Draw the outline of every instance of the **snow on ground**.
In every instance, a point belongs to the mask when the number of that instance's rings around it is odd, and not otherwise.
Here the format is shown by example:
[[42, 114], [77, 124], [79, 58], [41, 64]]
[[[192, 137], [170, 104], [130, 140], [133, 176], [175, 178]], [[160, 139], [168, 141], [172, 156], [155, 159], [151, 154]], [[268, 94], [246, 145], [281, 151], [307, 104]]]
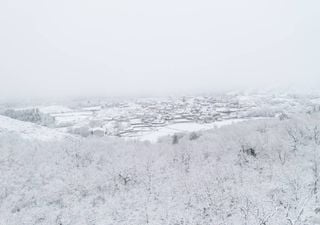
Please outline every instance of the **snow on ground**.
[[[126, 142], [121, 139], [101, 138], [87, 138], [54, 140], [47, 142], [36, 139], [22, 139], [9, 131], [34, 133], [38, 135], [47, 131], [36, 126], [0, 117], [0, 176], [0, 225], [140, 225], [144, 224], [155, 225], [287, 225], [314, 225], [320, 222], [320, 187], [319, 183], [320, 149], [320, 113], [300, 115], [286, 120], [274, 119], [249, 121], [202, 132], [193, 140], [186, 134], [176, 144], [169, 140], [154, 144], [132, 141]], [[183, 125], [177, 125], [173, 128], [188, 129]]]
[[45, 106], [39, 107], [39, 110], [43, 113], [52, 114], [63, 113], [72, 112], [73, 110], [65, 106], [59, 105], [51, 105], [49, 106]]
[[53, 140], [58, 140], [66, 137], [70, 135], [64, 133], [62, 133], [53, 129], [48, 128], [28, 122], [25, 122], [9, 118], [10, 117], [1, 116], [0, 114], [0, 132], [8, 132], [15, 133], [26, 139], [36, 139], [44, 141]]
[[231, 119], [229, 120], [221, 121], [217, 121], [213, 123], [202, 124], [196, 123], [178, 123], [169, 125], [161, 128], [157, 130], [142, 134], [143, 135], [133, 138], [133, 139], [144, 141], [149, 141], [153, 143], [157, 142], [160, 138], [166, 136], [170, 135], [174, 135], [176, 133], [180, 133], [195, 132], [199, 131], [206, 130], [223, 127], [224, 126], [230, 125], [241, 122], [246, 121], [246, 119]]

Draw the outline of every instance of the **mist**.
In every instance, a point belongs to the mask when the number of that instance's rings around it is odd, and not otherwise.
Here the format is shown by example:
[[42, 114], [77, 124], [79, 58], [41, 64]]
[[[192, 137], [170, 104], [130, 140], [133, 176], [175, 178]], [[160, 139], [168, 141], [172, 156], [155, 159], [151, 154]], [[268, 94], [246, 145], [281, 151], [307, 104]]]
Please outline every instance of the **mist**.
[[2, 98], [28, 97], [91, 96], [146, 95], [223, 90], [246, 88], [263, 88], [269, 86], [281, 86], [294, 85], [298, 87], [315, 87], [320, 84], [320, 12], [320, 2], [315, 0], [305, 1], [273, 0], [267, 1], [237, 0], [217, 1], [164, 0], [158, 2], [142, 0], [133, 1], [125, 0], [118, 1], [86, 0], [53, 1], [37, 0], [32, 1], [14, 0], [1, 0], [0, 5], [0, 94]]

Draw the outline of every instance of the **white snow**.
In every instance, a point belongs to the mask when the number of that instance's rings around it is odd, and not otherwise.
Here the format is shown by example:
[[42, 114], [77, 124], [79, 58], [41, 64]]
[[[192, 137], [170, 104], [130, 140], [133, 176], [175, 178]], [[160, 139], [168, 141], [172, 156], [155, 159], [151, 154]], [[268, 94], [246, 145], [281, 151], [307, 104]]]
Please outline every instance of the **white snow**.
[[63, 113], [72, 112], [73, 110], [68, 107], [60, 105], [51, 105], [49, 106], [44, 106], [38, 107], [41, 112], [43, 113], [52, 114]]
[[172, 124], [150, 132], [142, 134], [143, 135], [133, 138], [134, 139], [135, 139], [143, 141], [149, 141], [153, 143], [158, 142], [159, 138], [177, 133], [195, 132], [197, 131], [206, 130], [223, 127], [224, 126], [230, 125], [241, 122], [246, 121], [245, 119], [229, 119], [231, 120], [219, 121], [205, 124], [193, 123], [182, 123]]
[[[152, 144], [144, 142], [105, 138], [54, 139], [46, 143], [43, 138], [37, 139], [42, 135], [53, 137], [48, 130], [35, 125], [0, 117], [0, 224], [9, 225], [49, 224], [58, 225], [139, 225], [144, 224], [157, 225], [166, 224], [195, 225], [209, 225], [218, 224], [225, 225], [260, 224], [273, 225], [296, 224], [316, 224], [320, 221], [319, 210], [320, 194], [319, 190], [320, 142], [320, 118], [319, 114], [297, 115], [293, 118], [282, 121], [276, 119], [247, 121], [226, 126], [224, 122], [215, 125], [221, 128], [201, 132], [197, 139], [181, 138], [177, 143], [163, 142]], [[197, 125], [178, 124], [170, 128], [189, 130], [202, 129]], [[21, 139], [17, 132], [28, 139]]]
[[10, 117], [1, 116], [0, 114], [0, 132], [11, 132], [16, 134], [26, 139], [36, 139], [44, 141], [53, 140], [58, 140], [66, 137], [70, 135], [60, 132], [56, 130], [48, 128], [28, 122], [25, 122], [9, 118]]

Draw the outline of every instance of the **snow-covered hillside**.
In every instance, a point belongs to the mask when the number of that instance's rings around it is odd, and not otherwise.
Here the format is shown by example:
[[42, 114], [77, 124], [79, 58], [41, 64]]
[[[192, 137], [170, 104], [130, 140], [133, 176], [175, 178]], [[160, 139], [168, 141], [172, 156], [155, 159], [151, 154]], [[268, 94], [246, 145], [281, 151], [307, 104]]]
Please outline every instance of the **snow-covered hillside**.
[[45, 140], [43, 141], [50, 140], [58, 140], [66, 137], [70, 135], [51, 129], [38, 125], [37, 125], [33, 123], [21, 121], [9, 118], [10, 117], [2, 116], [0, 114], [0, 133], [13, 133], [20, 137], [28, 139], [32, 139]]
[[[319, 191], [320, 141], [320, 113], [298, 115], [286, 120], [273, 119], [249, 121], [202, 132], [169, 137], [156, 144], [118, 139], [102, 138], [82, 138], [75, 139], [33, 138], [38, 135], [49, 136], [47, 130], [31, 124], [18, 122], [1, 117], [0, 152], [0, 224], [11, 225], [49, 224], [54, 225], [137, 225], [145, 224], [158, 225], [210, 225], [214, 224], [229, 225], [255, 224], [268, 225], [299, 225], [320, 223]], [[19, 137], [18, 132], [24, 137], [32, 137], [32, 139]]]

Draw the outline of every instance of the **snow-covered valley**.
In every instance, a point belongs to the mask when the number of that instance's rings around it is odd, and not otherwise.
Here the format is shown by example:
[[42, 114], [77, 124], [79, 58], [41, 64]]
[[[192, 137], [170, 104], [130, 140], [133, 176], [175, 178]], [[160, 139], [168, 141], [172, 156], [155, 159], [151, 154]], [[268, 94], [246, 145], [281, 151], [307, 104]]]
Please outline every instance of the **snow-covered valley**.
[[107, 1], [103, 0], [35, 0], [0, 0], [0, 225], [320, 225], [320, 4], [319, 0], [304, 1], [274, 0], [263, 1], [215, 0], [185, 1], [181, 0], [164, 0], [158, 1], [136, 0]]
[[[136, 100], [107, 107], [105, 102], [80, 102], [62, 105], [55, 104], [7, 107], [2, 107], [2, 114], [0, 121], [0, 224], [9, 225], [28, 225], [32, 224], [47, 225], [136, 225], [147, 224], [158, 225], [210, 225], [215, 224], [228, 225], [232, 224], [291, 225], [320, 224], [319, 198], [320, 134], [319, 97], [294, 96], [283, 98], [272, 96], [236, 96], [238, 102], [228, 96], [221, 99], [208, 104], [208, 98], [196, 97], [174, 100]], [[131, 131], [135, 129], [139, 130], [125, 135], [114, 135], [126, 131]], [[170, 110], [159, 110], [170, 105]], [[119, 133], [107, 133], [113, 131]]]
[[283, 119], [288, 118], [290, 114], [301, 113], [309, 113], [319, 110], [320, 95], [301, 95], [289, 94], [259, 93], [251, 94], [233, 93], [215, 95], [155, 98], [145, 98], [125, 99], [117, 100], [98, 98], [86, 100], [79, 100], [61, 104], [48, 104], [42, 105], [32, 104], [22, 107], [18, 105], [9, 107], [8, 106], [0, 108], [0, 114], [19, 120], [31, 122], [47, 127], [57, 131], [85, 137], [94, 136], [102, 137], [107, 136], [121, 137], [127, 140], [144, 140], [155, 142], [162, 137], [179, 133], [206, 130], [247, 120], [269, 118], [275, 117]]

